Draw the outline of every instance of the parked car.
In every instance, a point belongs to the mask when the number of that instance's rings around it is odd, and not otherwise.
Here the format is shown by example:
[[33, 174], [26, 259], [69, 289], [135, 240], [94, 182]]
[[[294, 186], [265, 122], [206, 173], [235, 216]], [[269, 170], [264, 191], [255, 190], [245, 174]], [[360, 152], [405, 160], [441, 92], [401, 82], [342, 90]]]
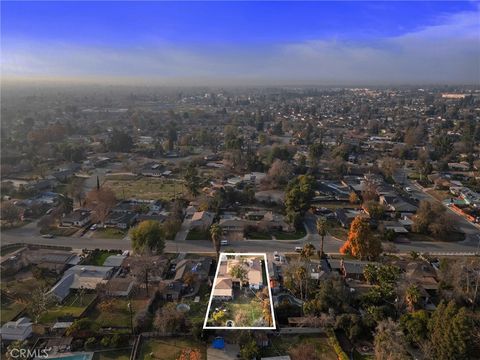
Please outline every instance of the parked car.
[[42, 238], [50, 238], [48, 239], [54, 238], [54, 235], [52, 234], [46, 234], [42, 235]]
[[220, 244], [221, 246], [225, 246], [229, 244], [228, 241], [229, 240], [221, 240]]
[[98, 224], [93, 224], [90, 228], [90, 230], [94, 231], [98, 228]]
[[302, 251], [302, 247], [300, 246], [296, 246], [295, 248], [295, 252], [301, 253], [300, 252]]

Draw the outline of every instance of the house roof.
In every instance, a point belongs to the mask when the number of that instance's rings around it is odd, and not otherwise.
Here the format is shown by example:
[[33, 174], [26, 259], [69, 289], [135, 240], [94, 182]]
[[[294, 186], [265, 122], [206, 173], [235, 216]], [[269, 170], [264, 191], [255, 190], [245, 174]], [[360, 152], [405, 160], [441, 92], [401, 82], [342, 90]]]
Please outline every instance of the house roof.
[[0, 332], [2, 339], [7, 340], [12, 340], [23, 339], [27, 338], [31, 334], [32, 330], [32, 325], [31, 320], [25, 317], [22, 317], [15, 321], [11, 321], [6, 323], [1, 327]]
[[233, 283], [231, 278], [227, 278], [221, 277], [223, 278], [218, 278], [213, 290], [213, 296], [227, 296], [231, 297], [233, 293], [233, 288], [232, 290]]
[[126, 258], [128, 256], [118, 254], [116, 255], [112, 255], [106, 258], [106, 259], [103, 264], [103, 266], [110, 267], [117, 267], [121, 266], [123, 262]]

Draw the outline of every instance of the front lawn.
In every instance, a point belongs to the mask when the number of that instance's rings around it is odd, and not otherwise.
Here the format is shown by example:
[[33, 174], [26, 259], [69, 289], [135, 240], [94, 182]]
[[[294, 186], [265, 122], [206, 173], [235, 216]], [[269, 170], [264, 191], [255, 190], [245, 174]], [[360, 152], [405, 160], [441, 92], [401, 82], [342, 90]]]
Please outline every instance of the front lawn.
[[270, 240], [272, 239], [272, 235], [268, 232], [258, 231], [250, 231], [246, 233], [246, 237], [249, 239], [252, 239], [257, 240], [255, 239], [262, 240]]
[[109, 256], [118, 254], [119, 252], [104, 250], [94, 250], [89, 256], [83, 264], [86, 265], [103, 266], [103, 265], [105, 261]]
[[102, 311], [99, 303], [89, 313], [88, 317], [103, 327], [130, 327], [130, 314], [128, 306], [129, 301], [131, 304], [133, 315], [140, 310], [147, 308], [148, 299], [134, 299], [114, 298], [111, 303], [111, 308], [106, 311]]
[[272, 233], [273, 237], [274, 235], [277, 240], [295, 240], [300, 239], [306, 236], [306, 231], [304, 230], [298, 230], [294, 232], [281, 232], [277, 231]]
[[71, 236], [76, 233], [79, 229], [80, 228], [72, 227], [52, 227], [48, 228], [39, 230], [41, 234], [51, 234], [55, 236], [65, 237], [70, 236]]
[[93, 232], [93, 236], [94, 238], [113, 239], [122, 239], [126, 236], [126, 231], [120, 229], [112, 228], [99, 228]]
[[190, 230], [187, 235], [186, 238], [186, 240], [209, 240], [210, 238], [208, 231], [196, 230]]
[[145, 340], [142, 344], [141, 350], [138, 359], [143, 360], [157, 359], [168, 360], [176, 360], [180, 358], [196, 360], [206, 360], [206, 345], [201, 343], [195, 342], [194, 340], [187, 338], [169, 338], [165, 339], [151, 339]]

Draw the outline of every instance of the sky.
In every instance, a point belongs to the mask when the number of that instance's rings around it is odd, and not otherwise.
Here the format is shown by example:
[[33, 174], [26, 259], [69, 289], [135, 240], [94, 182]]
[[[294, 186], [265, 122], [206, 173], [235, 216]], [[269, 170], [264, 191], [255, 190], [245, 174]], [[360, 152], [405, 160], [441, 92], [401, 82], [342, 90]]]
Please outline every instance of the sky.
[[168, 2], [27, 2], [1, 1], [1, 70], [3, 79], [18, 80], [62, 80], [179, 85], [391, 85], [402, 84], [480, 84], [480, 5], [479, 1], [357, 2]]

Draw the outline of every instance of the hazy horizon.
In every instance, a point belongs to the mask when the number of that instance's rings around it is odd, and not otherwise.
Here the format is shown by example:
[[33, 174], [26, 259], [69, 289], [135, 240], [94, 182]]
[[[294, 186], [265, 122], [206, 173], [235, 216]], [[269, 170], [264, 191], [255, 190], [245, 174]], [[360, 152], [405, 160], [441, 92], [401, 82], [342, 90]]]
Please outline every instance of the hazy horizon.
[[1, 70], [4, 83], [65, 83], [162, 86], [377, 86], [478, 84], [480, 77], [480, 15], [478, 2], [388, 2], [252, 3], [242, 2], [184, 3], [152, 2], [142, 3], [2, 2], [2, 53]]

